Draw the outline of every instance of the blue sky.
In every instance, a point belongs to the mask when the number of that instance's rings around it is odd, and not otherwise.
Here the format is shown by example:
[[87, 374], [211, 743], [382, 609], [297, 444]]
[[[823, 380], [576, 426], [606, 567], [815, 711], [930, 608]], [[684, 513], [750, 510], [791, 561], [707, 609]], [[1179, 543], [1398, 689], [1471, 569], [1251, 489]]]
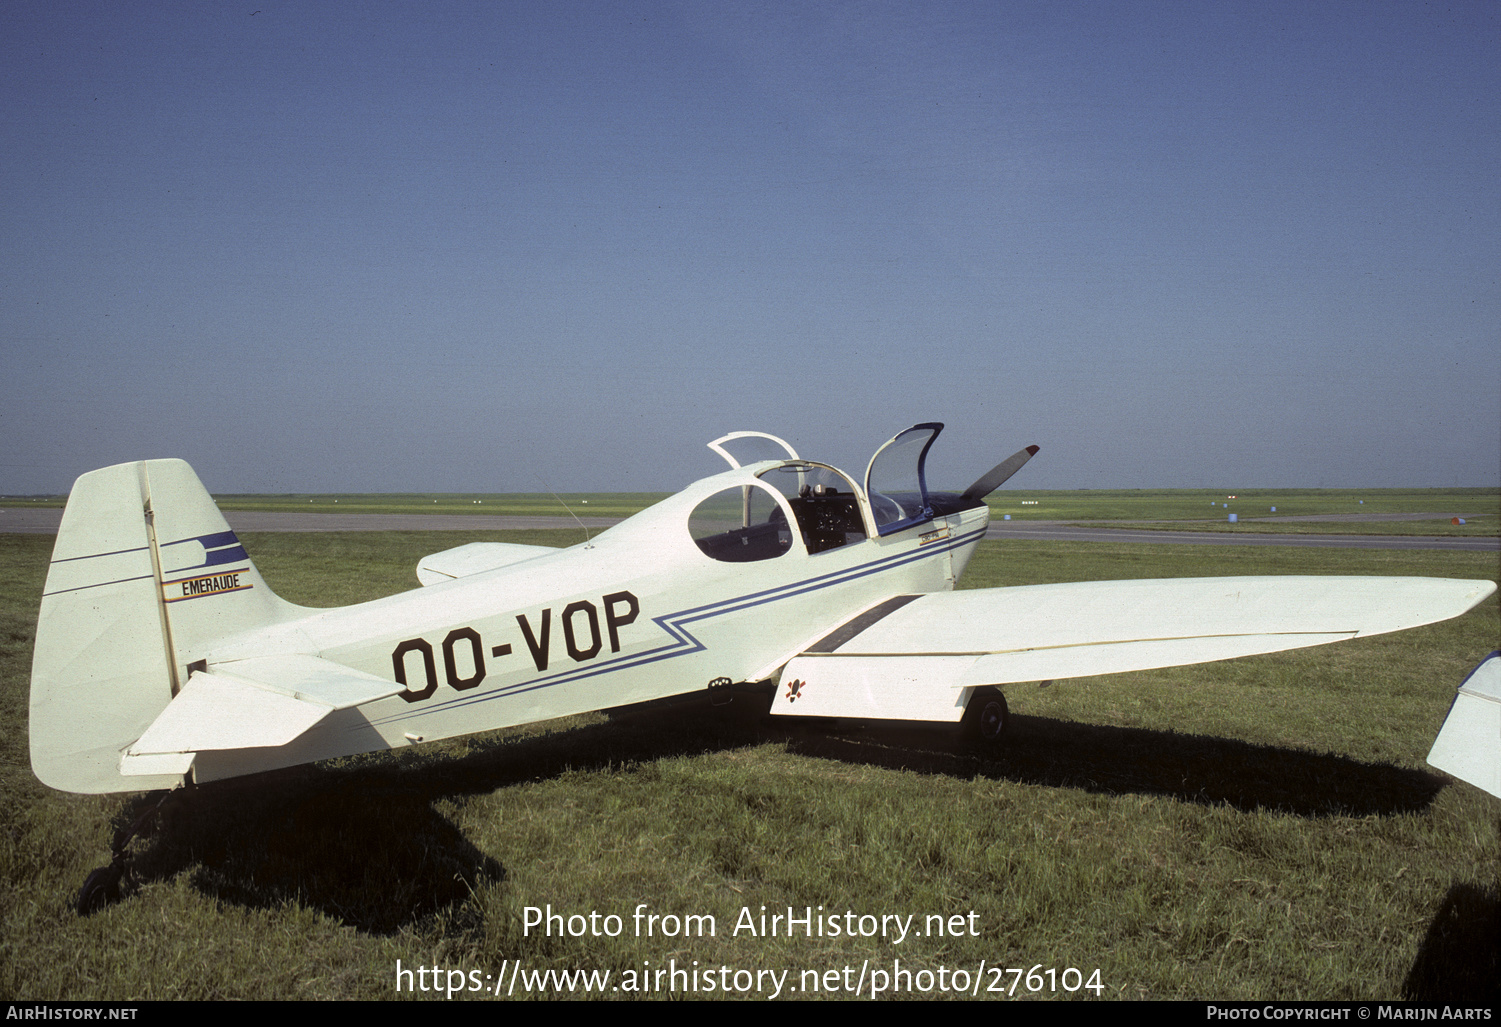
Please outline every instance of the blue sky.
[[917, 420], [949, 423], [931, 461], [940, 482], [960, 487], [1024, 443], [1043, 450], [1012, 484], [1021, 488], [1497, 485], [1501, 471], [1501, 5], [1478, 3], [312, 3], [253, 0], [234, 4], [7, 3], [0, 6], [0, 494], [59, 492], [94, 466], [163, 455], [189, 459], [212, 491], [669, 490], [723, 466], [702, 444], [731, 429], [765, 429], [854, 472], [882, 440]]

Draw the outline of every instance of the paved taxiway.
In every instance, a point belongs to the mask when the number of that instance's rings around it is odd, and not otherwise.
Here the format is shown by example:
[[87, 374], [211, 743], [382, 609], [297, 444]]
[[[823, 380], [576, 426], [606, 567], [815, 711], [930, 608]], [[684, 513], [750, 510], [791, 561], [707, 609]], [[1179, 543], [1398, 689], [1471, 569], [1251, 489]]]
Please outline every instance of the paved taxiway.
[[[1349, 536], [1322, 534], [1254, 534], [1160, 530], [1134, 530], [1128, 527], [1091, 527], [1063, 522], [1039, 521], [991, 521], [987, 538], [1062, 541], [1096, 541], [1165, 544], [1306, 546], [1390, 549], [1424, 549], [1501, 552], [1501, 537], [1373, 536]], [[415, 514], [349, 514], [246, 511], [225, 511], [224, 516], [234, 531], [260, 532], [475, 530], [578, 528], [578, 522], [563, 516], [528, 516]], [[55, 508], [0, 507], [0, 532], [56, 533], [63, 511]], [[593, 532], [619, 522], [616, 518], [586, 517], [580, 521]], [[1369, 515], [1372, 520], [1396, 518]]]

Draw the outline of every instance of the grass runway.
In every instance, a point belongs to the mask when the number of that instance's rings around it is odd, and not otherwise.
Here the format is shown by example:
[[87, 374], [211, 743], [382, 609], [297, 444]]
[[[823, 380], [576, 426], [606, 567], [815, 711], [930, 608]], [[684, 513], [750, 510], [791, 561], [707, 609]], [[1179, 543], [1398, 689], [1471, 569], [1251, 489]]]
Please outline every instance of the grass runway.
[[[32, 778], [25, 737], [30, 651], [51, 537], [0, 535], [0, 692], [6, 700], [0, 869], [0, 994], [17, 999], [398, 998], [396, 968], [439, 967], [485, 986], [514, 969], [610, 972], [605, 997], [664, 996], [668, 988], [641, 990], [656, 969], [686, 969], [677, 997], [767, 996], [782, 973], [782, 997], [840, 996], [874, 969], [918, 973], [896, 997], [958, 997], [956, 970], [986, 998], [997, 980], [1016, 997], [1071, 997], [1133, 998], [1494, 1000], [1501, 961], [1501, 802], [1428, 768], [1423, 760], [1461, 677], [1501, 640], [1497, 597], [1456, 621], [1309, 650], [1176, 669], [1006, 688], [1013, 715], [1011, 746], [999, 760], [964, 755], [941, 733], [793, 729], [766, 723], [751, 703], [579, 718], [303, 768], [197, 789], [133, 845], [123, 901], [82, 920], [70, 902], [89, 869], [107, 862], [110, 834], [144, 807], [141, 796], [88, 797], [52, 792]], [[962, 584], [975, 587], [1069, 580], [1235, 574], [1408, 574], [1495, 579], [1495, 555], [1419, 551], [1190, 547], [985, 541]], [[244, 541], [273, 588], [295, 603], [338, 606], [412, 587], [419, 556], [497, 533], [246, 534]], [[733, 927], [766, 911], [855, 916], [856, 936], [769, 936]], [[559, 913], [621, 917], [619, 937], [525, 930], [529, 906]], [[658, 917], [714, 917], [715, 936], [635, 935], [632, 914], [643, 902]], [[914, 917], [906, 939], [858, 934], [861, 915]], [[505, 541], [571, 545], [577, 532], [505, 532]]]

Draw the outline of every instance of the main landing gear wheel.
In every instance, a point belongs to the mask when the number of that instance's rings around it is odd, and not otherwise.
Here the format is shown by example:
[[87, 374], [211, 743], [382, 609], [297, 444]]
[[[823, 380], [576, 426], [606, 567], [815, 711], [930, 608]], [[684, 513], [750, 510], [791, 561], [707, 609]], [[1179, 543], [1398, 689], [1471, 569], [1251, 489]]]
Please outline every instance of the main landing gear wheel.
[[998, 752], [1003, 744], [1005, 731], [1009, 722], [1009, 710], [1003, 693], [991, 685], [974, 690], [960, 724], [966, 741], [988, 753]]

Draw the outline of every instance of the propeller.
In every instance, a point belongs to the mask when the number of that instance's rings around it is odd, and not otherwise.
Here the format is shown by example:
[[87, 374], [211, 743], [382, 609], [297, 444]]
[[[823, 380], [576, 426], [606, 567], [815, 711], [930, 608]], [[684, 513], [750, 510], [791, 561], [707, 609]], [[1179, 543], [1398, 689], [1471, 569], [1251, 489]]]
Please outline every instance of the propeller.
[[1039, 446], [1031, 445], [1019, 451], [994, 467], [974, 482], [963, 494], [963, 500], [979, 502], [1011, 477], [1034, 455], [1039, 451]]

